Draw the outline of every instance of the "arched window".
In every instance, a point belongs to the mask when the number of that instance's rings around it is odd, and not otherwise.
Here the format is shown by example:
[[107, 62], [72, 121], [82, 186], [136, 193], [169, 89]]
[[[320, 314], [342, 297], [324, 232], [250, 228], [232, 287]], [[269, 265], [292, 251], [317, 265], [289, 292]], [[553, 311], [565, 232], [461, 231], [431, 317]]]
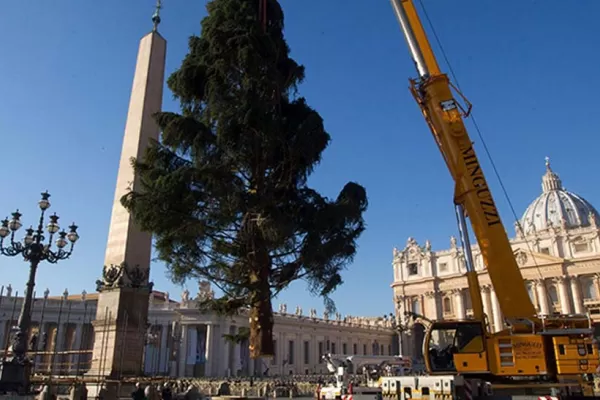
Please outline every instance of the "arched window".
[[450, 298], [446, 297], [443, 300], [443, 313], [446, 314], [451, 314], [452, 312], [452, 303]]

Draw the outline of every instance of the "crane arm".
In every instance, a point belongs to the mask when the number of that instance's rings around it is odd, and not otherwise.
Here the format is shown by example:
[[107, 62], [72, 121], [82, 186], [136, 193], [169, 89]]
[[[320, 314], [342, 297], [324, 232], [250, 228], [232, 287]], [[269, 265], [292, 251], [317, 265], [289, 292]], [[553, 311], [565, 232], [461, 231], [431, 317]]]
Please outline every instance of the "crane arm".
[[[419, 80], [411, 80], [411, 89], [455, 182], [454, 202], [460, 210], [464, 209], [470, 220], [485, 264], [503, 315], [507, 318], [536, 318], [536, 311], [526, 290], [520, 270], [516, 262], [507, 234], [463, 120], [463, 115], [469, 115], [453, 95], [453, 87], [446, 74], [441, 72], [415, 8], [412, 0], [391, 0], [419, 74]], [[467, 264], [467, 277], [476, 319], [484, 317], [479, 285], [476, 271]]]
[[392, 5], [401, 26], [415, 64], [420, 76], [437, 75], [441, 74], [440, 69], [427, 37], [412, 1], [400, 0], [392, 0]]

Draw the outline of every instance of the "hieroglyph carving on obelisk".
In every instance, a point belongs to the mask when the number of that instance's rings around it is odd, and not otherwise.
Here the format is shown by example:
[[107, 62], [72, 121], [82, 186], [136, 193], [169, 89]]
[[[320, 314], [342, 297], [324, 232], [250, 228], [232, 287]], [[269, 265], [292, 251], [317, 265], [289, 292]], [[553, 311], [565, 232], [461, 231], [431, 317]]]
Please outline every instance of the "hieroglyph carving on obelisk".
[[96, 319], [94, 323], [95, 339], [90, 374], [114, 377], [124, 375], [136, 375], [141, 373], [146, 332], [149, 294], [152, 285], [149, 281], [151, 254], [151, 234], [140, 231], [125, 208], [121, 204], [121, 197], [131, 189], [137, 191], [141, 189], [131, 164], [131, 158], [142, 158], [151, 139], [159, 139], [159, 129], [152, 115], [161, 110], [163, 93], [166, 51], [166, 41], [158, 32], [160, 0], [153, 18], [154, 29], [141, 39], [138, 53], [117, 178], [102, 279], [97, 282], [99, 293]]

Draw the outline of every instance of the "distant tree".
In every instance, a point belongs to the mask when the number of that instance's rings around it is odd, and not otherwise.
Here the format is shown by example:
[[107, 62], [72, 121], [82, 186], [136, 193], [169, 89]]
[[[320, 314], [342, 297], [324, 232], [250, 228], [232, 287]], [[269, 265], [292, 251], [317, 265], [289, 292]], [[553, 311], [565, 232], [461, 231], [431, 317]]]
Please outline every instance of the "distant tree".
[[152, 143], [143, 158], [133, 162], [143, 189], [123, 196], [122, 202], [142, 229], [154, 234], [159, 259], [165, 262], [174, 282], [182, 282], [188, 279], [208, 279], [223, 291], [223, 297], [204, 301], [203, 305], [219, 313], [231, 314], [247, 308], [250, 320], [249, 345], [252, 358], [274, 355], [272, 332], [273, 326], [272, 298], [295, 280], [306, 279], [312, 292], [323, 297], [328, 307], [334, 308], [329, 296], [342, 282], [341, 272], [356, 253], [356, 241], [365, 228], [363, 214], [368, 206], [365, 188], [355, 183], [347, 183], [335, 200], [329, 200], [307, 186], [307, 180], [330, 141], [319, 114], [308, 106], [305, 99], [296, 95], [296, 88], [304, 77], [304, 68], [289, 57], [289, 49], [283, 36], [284, 13], [276, 0], [268, 0], [266, 25], [258, 21], [259, 2], [246, 0], [213, 0], [207, 4], [208, 15], [202, 22], [201, 36], [190, 37], [188, 53], [179, 69], [170, 76], [167, 84], [181, 105], [181, 113], [161, 112], [155, 117], [162, 131], [160, 143]]

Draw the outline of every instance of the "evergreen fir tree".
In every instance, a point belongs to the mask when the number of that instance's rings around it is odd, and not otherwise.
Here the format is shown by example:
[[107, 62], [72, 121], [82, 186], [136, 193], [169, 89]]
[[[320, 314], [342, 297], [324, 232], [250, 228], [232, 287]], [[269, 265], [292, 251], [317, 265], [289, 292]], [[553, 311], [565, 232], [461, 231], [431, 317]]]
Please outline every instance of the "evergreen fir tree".
[[347, 183], [334, 201], [326, 198], [307, 186], [307, 179], [330, 141], [321, 118], [295, 90], [304, 77], [304, 68], [289, 57], [289, 48], [283, 36], [284, 19], [282, 9], [276, 0], [267, 0], [267, 20], [259, 20], [259, 0], [213, 0], [207, 4], [208, 15], [202, 22], [201, 36], [189, 38], [189, 51], [180, 68], [169, 77], [168, 86], [180, 103], [181, 113], [162, 112], [155, 116], [162, 132], [160, 143], [153, 142], [142, 159], [133, 162], [142, 186], [141, 192], [129, 192], [122, 200], [140, 227], [154, 235], [159, 259], [164, 261], [175, 283], [190, 279], [208, 279], [225, 293], [223, 297], [207, 301], [203, 305], [221, 313], [234, 313], [247, 308], [250, 319], [249, 345], [252, 358], [274, 355], [272, 335], [273, 323], [272, 299], [294, 280], [306, 279], [312, 292], [323, 297], [328, 307], [334, 307], [329, 296], [342, 282], [341, 272], [356, 253], [356, 241], [364, 229], [363, 214], [367, 207], [366, 190], [357, 183]]

